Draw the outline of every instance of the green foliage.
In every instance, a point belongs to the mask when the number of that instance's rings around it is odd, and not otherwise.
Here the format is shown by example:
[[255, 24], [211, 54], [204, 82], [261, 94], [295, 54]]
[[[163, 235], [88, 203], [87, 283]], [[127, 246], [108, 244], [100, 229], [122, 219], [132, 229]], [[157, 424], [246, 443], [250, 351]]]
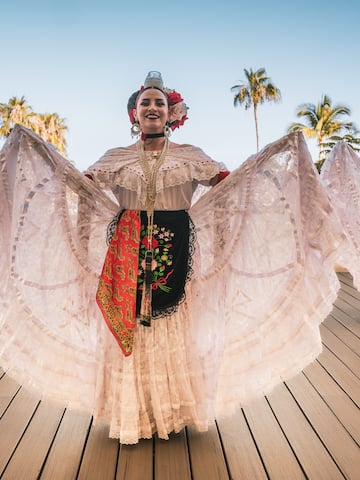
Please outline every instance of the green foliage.
[[64, 155], [66, 155], [67, 142], [65, 136], [68, 128], [65, 123], [65, 119], [60, 117], [57, 113], [48, 113], [42, 114], [34, 112], [31, 107], [27, 102], [23, 95], [21, 98], [13, 97], [6, 103], [0, 103], [0, 137], [6, 138], [10, 135], [11, 131], [15, 124], [20, 124], [32, 130], [43, 138], [45, 141], [50, 142]]
[[357, 129], [353, 131], [342, 136], [336, 135], [331, 136], [327, 141], [323, 143], [323, 152], [326, 157], [330, 153], [332, 149], [338, 141], [343, 141], [349, 144], [355, 152], [360, 152], [360, 137], [358, 136], [360, 133]]
[[305, 103], [298, 106], [296, 110], [296, 116], [303, 119], [303, 123], [292, 123], [288, 128], [288, 132], [302, 131], [307, 138], [315, 138], [317, 142], [319, 153], [316, 165], [319, 171], [328, 154], [331, 150], [337, 141], [343, 140], [347, 142], [351, 145], [359, 145], [360, 139], [356, 136], [360, 133], [356, 128], [354, 123], [343, 119], [344, 116], [350, 116], [351, 112], [349, 108], [342, 104], [333, 105], [329, 96], [323, 95], [321, 100], [317, 105], [310, 103]]

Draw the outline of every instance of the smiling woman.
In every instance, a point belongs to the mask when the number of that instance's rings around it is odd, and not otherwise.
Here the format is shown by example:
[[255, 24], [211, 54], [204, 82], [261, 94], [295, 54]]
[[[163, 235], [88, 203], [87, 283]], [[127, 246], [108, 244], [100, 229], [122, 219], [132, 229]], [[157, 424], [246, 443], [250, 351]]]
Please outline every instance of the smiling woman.
[[[127, 329], [133, 329], [133, 323], [121, 320], [139, 317], [143, 325], [150, 326], [152, 317], [158, 317], [175, 311], [185, 295], [184, 291], [186, 282], [192, 271], [191, 266], [192, 260], [189, 248], [193, 248], [194, 228], [187, 212], [190, 206], [195, 180], [209, 185], [223, 177], [225, 172], [219, 178], [220, 166], [201, 153], [202, 165], [195, 166], [198, 171], [195, 175], [188, 170], [194, 167], [194, 161], [188, 160], [178, 165], [169, 161], [170, 152], [179, 150], [179, 145], [169, 141], [170, 131], [182, 125], [186, 119], [187, 109], [178, 93], [164, 88], [160, 72], [149, 72], [144, 84], [130, 99], [128, 103], [129, 116], [132, 123], [131, 131], [141, 137], [137, 143], [129, 147], [130, 151], [138, 152], [135, 159], [146, 186], [145, 195], [141, 194], [130, 200], [128, 192], [119, 202], [125, 209], [116, 217], [118, 222], [112, 237], [117, 239], [117, 249], [123, 240], [122, 230], [127, 228], [125, 224], [141, 223], [143, 233], [141, 244], [147, 246], [144, 251], [133, 245], [137, 252], [133, 259], [135, 263], [130, 269], [117, 261], [117, 267], [123, 273], [125, 269], [129, 277], [127, 282], [116, 282], [117, 303], [121, 304], [120, 311], [113, 307], [114, 288], [109, 289], [109, 284], [113, 282], [112, 273], [115, 260], [113, 249], [109, 248], [98, 290], [97, 299], [105, 319], [126, 355], [131, 354], [133, 337]], [[94, 180], [102, 174], [102, 165], [107, 161], [106, 156], [86, 173]], [[122, 180], [116, 180], [119, 186], [125, 186], [132, 175], [134, 184], [138, 181], [125, 167]], [[169, 233], [171, 241], [163, 251], [158, 242], [163, 243], [164, 231]], [[159, 184], [169, 180], [172, 175], [171, 189], [159, 188]], [[141, 274], [140, 280], [134, 276], [131, 282], [130, 277], [138, 267]], [[168, 259], [169, 247], [171, 255], [171, 263], [162, 263], [159, 259]], [[186, 183], [188, 191], [177, 197]], [[120, 300], [122, 296], [129, 298], [126, 305]], [[132, 302], [129, 296], [129, 290], [133, 293]]]
[[168, 135], [186, 122], [187, 108], [180, 94], [163, 86], [161, 74], [152, 72], [129, 100], [128, 108], [132, 134], [139, 138], [132, 145], [110, 149], [83, 175], [38, 137], [24, 127], [16, 126], [0, 154], [0, 250], [5, 253], [0, 258], [0, 364], [14, 377], [61, 404], [93, 413], [95, 420], [105, 419], [109, 425], [109, 436], [119, 438], [121, 443], [134, 443], [155, 433], [163, 439], [189, 425], [203, 432], [216, 416], [230, 415], [250, 401], [269, 392], [274, 386], [299, 372], [321, 352], [319, 325], [331, 309], [339, 284], [333, 267], [336, 263], [352, 269], [356, 261], [346, 263], [347, 238], [315, 170], [302, 134], [296, 131], [271, 144], [230, 173], [196, 146], [171, 142]]

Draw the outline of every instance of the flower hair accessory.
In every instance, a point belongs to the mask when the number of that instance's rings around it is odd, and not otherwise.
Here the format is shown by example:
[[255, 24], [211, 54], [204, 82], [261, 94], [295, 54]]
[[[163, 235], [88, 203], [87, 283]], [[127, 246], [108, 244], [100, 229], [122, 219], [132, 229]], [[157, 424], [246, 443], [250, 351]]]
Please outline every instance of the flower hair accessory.
[[184, 102], [181, 94], [174, 90], [164, 87], [160, 72], [152, 71], [148, 73], [148, 74], [142, 87], [137, 91], [133, 93], [129, 99], [127, 107], [129, 118], [132, 125], [136, 124], [135, 123], [134, 111], [136, 107], [136, 102], [140, 93], [149, 88], [155, 88], [163, 92], [168, 97], [169, 115], [168, 127], [173, 131], [183, 125], [188, 118], [187, 116], [188, 108]]
[[180, 94], [174, 90], [172, 90], [165, 88], [164, 91], [168, 97], [169, 105], [169, 125], [172, 130], [178, 128], [183, 125], [186, 120], [188, 119], [187, 114], [188, 108]]

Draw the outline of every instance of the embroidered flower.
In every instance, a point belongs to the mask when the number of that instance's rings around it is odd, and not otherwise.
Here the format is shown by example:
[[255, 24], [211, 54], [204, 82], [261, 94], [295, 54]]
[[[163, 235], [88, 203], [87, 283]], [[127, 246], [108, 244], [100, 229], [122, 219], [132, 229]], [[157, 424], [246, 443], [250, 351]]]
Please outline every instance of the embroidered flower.
[[[158, 264], [156, 260], [153, 259], [152, 262], [151, 266], [151, 270], [153, 271], [157, 268]], [[145, 259], [141, 262], [141, 266], [144, 271], [145, 269]]]
[[146, 249], [156, 249], [156, 248], [158, 245], [158, 240], [153, 236], [151, 240], [151, 246], [150, 244], [147, 235], [145, 235], [142, 240], [142, 245], [144, 245]]
[[[151, 266], [152, 272], [152, 288], [155, 289], [159, 288], [165, 292], [170, 292], [172, 288], [167, 285], [168, 278], [172, 275], [171, 265], [173, 264], [173, 257], [171, 250], [173, 244], [169, 241], [174, 237], [174, 233], [164, 227], [159, 228], [158, 225], [154, 225], [153, 232], [153, 237], [151, 243], [151, 247], [153, 250], [153, 258]], [[140, 247], [138, 281], [140, 285], [143, 284], [143, 275], [145, 268], [145, 256], [146, 252], [149, 248], [149, 243], [144, 225], [142, 225], [140, 234], [142, 238]]]

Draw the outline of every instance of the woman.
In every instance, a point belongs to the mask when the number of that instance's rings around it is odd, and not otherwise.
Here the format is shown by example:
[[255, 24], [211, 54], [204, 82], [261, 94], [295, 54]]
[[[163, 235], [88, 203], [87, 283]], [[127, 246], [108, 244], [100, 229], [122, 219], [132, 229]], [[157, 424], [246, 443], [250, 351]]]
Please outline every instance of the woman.
[[[168, 139], [169, 131], [185, 123], [187, 110], [179, 94], [163, 87], [160, 74], [150, 74], [143, 87], [130, 98], [128, 109], [133, 132], [141, 137], [135, 145], [110, 150], [86, 172], [91, 182], [32, 133], [17, 126], [1, 154], [0, 205], [8, 205], [1, 213], [1, 249], [7, 253], [2, 259], [0, 337], [0, 364], [14, 377], [55, 400], [93, 413], [95, 418], [105, 418], [110, 426], [110, 436], [132, 444], [157, 432], [164, 440], [188, 424], [203, 432], [216, 415], [231, 415], [241, 406], [270, 391], [275, 385], [300, 371], [322, 351], [318, 325], [330, 311], [339, 285], [333, 266], [347, 246], [345, 235], [321, 184], [301, 134], [294, 133], [280, 139], [252, 157], [230, 174], [196, 147], [172, 143]], [[199, 184], [213, 187], [192, 204], [193, 196]], [[105, 253], [104, 231], [109, 223], [109, 247]]]
[[[184, 334], [189, 316], [184, 304], [186, 284], [192, 275], [193, 252], [195, 245], [195, 230], [188, 213], [194, 191], [199, 183], [206, 185], [215, 184], [229, 173], [195, 147], [175, 144], [168, 139], [171, 130], [183, 124], [186, 118], [187, 109], [178, 93], [164, 88], [160, 73], [150, 72], [142, 88], [130, 97], [128, 108], [132, 129], [142, 138], [128, 148], [111, 150], [86, 173], [103, 188], [112, 190], [121, 208], [103, 268], [97, 293], [97, 301], [107, 323], [125, 356], [132, 355], [115, 374], [122, 376], [124, 367], [132, 369], [129, 383], [109, 379], [106, 391], [114, 387], [114, 398], [123, 398], [123, 391], [133, 392], [134, 398], [126, 407], [127, 413], [121, 413], [118, 405], [110, 405], [106, 400], [96, 408], [95, 416], [109, 416], [111, 409], [120, 412], [112, 415], [111, 436], [119, 436], [123, 442], [135, 441], [134, 434], [123, 430], [123, 423], [135, 418], [139, 437], [151, 437], [155, 430], [164, 439], [171, 430], [179, 431], [187, 424], [193, 424], [201, 430], [207, 429], [207, 418], [205, 389], [199, 388], [203, 381], [201, 370], [192, 371], [195, 353], [188, 354]], [[106, 356], [111, 346], [102, 350]]]

